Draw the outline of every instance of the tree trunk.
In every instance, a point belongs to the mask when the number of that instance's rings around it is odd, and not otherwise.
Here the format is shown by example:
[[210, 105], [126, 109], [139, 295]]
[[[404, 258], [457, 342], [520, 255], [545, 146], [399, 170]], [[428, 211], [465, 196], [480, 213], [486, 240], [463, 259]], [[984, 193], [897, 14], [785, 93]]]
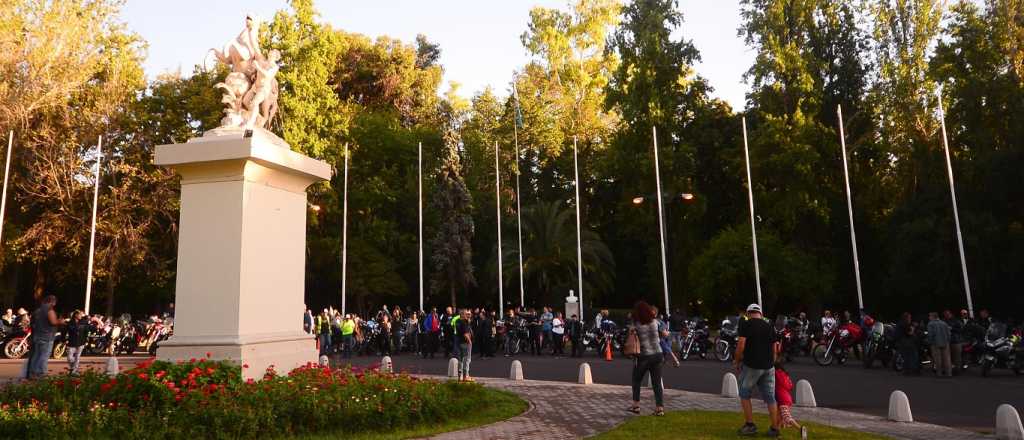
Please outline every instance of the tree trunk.
[[38, 302], [42, 297], [44, 293], [45, 289], [46, 282], [45, 275], [41, 261], [36, 261], [35, 276], [33, 291], [33, 298]]
[[450, 299], [453, 309], [456, 308], [456, 290], [453, 284], [451, 287], [450, 285]]
[[107, 287], [105, 311], [107, 317], [112, 317], [114, 314], [114, 300], [115, 284], [114, 277], [111, 276], [107, 282]]

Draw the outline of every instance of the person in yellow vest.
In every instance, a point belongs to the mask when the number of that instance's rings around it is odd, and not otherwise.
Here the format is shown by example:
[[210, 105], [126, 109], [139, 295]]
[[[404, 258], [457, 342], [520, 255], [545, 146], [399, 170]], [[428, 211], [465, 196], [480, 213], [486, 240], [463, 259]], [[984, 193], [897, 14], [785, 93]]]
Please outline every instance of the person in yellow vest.
[[352, 349], [355, 341], [354, 336], [355, 334], [356, 324], [351, 315], [347, 313], [341, 323], [341, 333], [343, 349], [343, 358], [351, 358], [352, 354]]
[[449, 323], [451, 331], [448, 333], [452, 336], [450, 341], [452, 353], [451, 356], [456, 358], [460, 358], [460, 346], [462, 341], [460, 336], [457, 332], [458, 326], [457, 328], [458, 321], [462, 319], [461, 313], [454, 313]]

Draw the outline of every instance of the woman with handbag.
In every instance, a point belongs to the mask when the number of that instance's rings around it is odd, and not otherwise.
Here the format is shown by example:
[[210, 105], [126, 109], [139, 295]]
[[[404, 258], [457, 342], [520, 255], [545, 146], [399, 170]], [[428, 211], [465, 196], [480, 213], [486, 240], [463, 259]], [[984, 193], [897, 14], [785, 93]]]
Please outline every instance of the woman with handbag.
[[659, 329], [659, 323], [655, 318], [655, 310], [643, 300], [635, 305], [632, 315], [634, 320], [629, 332], [624, 349], [625, 354], [634, 358], [634, 366], [632, 372], [632, 405], [628, 411], [635, 414], [640, 414], [640, 393], [641, 383], [645, 374], [649, 374], [655, 397], [656, 409], [654, 416], [664, 416], [664, 409], [661, 367], [663, 362], [663, 355], [660, 342], [662, 335]]

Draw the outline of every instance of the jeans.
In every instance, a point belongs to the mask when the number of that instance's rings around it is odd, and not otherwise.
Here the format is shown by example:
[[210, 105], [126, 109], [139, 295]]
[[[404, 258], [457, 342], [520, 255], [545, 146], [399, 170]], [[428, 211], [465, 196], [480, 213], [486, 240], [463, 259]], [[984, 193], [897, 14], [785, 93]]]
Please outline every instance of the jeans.
[[330, 332], [325, 332], [320, 334], [320, 346], [319, 355], [326, 355], [330, 353], [331, 340], [331, 336]]
[[459, 356], [460, 360], [459, 367], [459, 372], [460, 378], [465, 378], [469, 377], [470, 366], [472, 355], [472, 344], [462, 343], [458, 345], [459, 349]]
[[353, 334], [342, 334], [343, 358], [351, 358], [354, 344], [355, 340]]
[[776, 404], [775, 395], [775, 372], [774, 368], [764, 369], [755, 369], [744, 365], [741, 370], [738, 382], [738, 393], [741, 400], [750, 400], [755, 386], [757, 387], [762, 398], [766, 404], [771, 405]]
[[45, 376], [48, 368], [48, 361], [52, 351], [53, 345], [53, 339], [47, 341], [43, 340], [34, 340], [32, 343], [32, 349], [28, 373], [30, 378], [36, 378]]
[[662, 370], [662, 354], [655, 354], [653, 355], [641, 355], [635, 360], [632, 375], [632, 387], [633, 401], [637, 403], [640, 399], [640, 390], [642, 381], [645, 375], [649, 373], [652, 387], [654, 391], [656, 405], [660, 407], [663, 405]]
[[73, 374], [77, 374], [79, 371], [79, 363], [81, 354], [83, 350], [84, 346], [78, 347], [67, 347], [67, 360], [69, 365], [70, 373]]

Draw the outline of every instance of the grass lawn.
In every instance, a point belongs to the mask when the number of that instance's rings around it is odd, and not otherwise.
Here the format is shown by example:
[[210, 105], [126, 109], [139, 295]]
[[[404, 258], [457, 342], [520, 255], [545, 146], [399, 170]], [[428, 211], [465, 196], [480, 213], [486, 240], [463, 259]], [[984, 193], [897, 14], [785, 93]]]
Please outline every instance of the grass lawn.
[[443, 423], [385, 432], [372, 432], [355, 434], [345, 433], [327, 433], [297, 437], [298, 440], [333, 440], [341, 438], [348, 440], [398, 440], [414, 438], [418, 438], [490, 424], [511, 418], [524, 412], [528, 406], [527, 402], [512, 393], [488, 388], [484, 388], [479, 398], [473, 407], [478, 410], [468, 412], [458, 418], [449, 420]]
[[[676, 439], [687, 439], [700, 440], [752, 438], [739, 436], [737, 432], [742, 424], [742, 416], [735, 412], [683, 411], [681, 412], [669, 412], [663, 417], [646, 416], [634, 418], [606, 433], [595, 436], [594, 440], [641, 439], [645, 440]], [[887, 437], [834, 428], [811, 423], [804, 423], [808, 427], [810, 439], [861, 440], [887, 439]], [[770, 427], [767, 416], [755, 414], [755, 421], [760, 433], [753, 438], [766, 438], [765, 434]], [[794, 429], [782, 430], [782, 438], [799, 439], [799, 432]]]

